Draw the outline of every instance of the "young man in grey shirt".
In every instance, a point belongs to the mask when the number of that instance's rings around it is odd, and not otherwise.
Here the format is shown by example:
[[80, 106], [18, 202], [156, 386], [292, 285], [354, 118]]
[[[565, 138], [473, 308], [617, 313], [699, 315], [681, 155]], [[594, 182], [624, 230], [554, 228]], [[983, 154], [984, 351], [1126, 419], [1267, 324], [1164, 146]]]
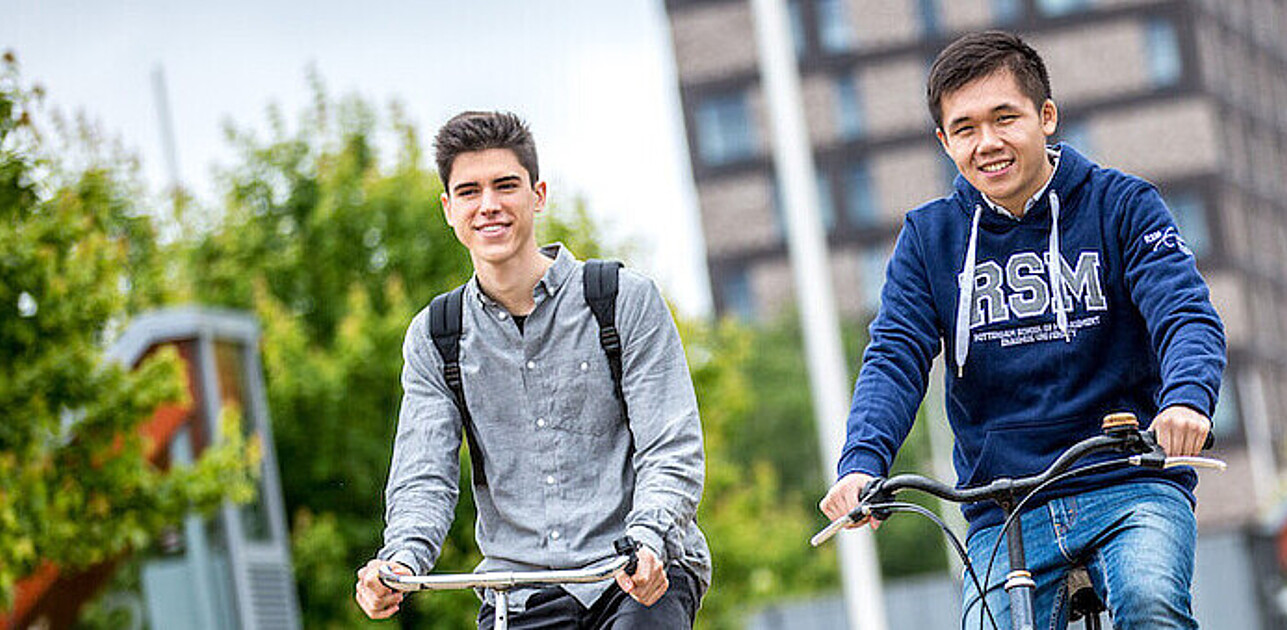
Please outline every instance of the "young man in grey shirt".
[[[637, 572], [614, 581], [514, 592], [511, 627], [690, 628], [711, 574], [710, 551], [694, 519], [704, 480], [704, 455], [696, 400], [679, 335], [665, 304], [653, 282], [629, 269], [620, 271], [615, 320], [622, 346], [622, 401], [618, 399], [596, 320], [586, 302], [582, 281], [585, 266], [561, 245], [537, 247], [533, 218], [545, 208], [547, 187], [539, 178], [535, 144], [525, 123], [512, 114], [467, 112], [450, 119], [435, 137], [436, 161], [445, 189], [441, 200], [447, 220], [471, 257], [476, 275], [464, 288], [459, 360], [466, 402], [486, 483], [474, 478], [478, 543], [484, 559], [478, 570], [524, 570], [583, 567], [613, 556], [613, 541], [626, 534], [639, 544]], [[426, 308], [411, 321], [404, 344], [403, 397], [388, 484], [384, 548], [358, 572], [356, 599], [368, 617], [385, 619], [397, 612], [403, 596], [379, 583], [378, 570], [386, 565], [396, 572], [424, 574], [432, 569], [451, 524], [458, 495], [459, 458], [464, 426], [430, 335]], [[480, 627], [489, 627], [493, 609], [485, 602], [479, 616]]]

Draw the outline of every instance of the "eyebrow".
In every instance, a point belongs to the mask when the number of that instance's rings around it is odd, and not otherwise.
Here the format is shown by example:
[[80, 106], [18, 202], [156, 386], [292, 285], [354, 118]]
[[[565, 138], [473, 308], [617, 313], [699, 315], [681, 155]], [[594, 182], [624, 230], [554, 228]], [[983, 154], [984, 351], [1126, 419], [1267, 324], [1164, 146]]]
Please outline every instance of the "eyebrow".
[[[996, 113], [1004, 111], [1014, 111], [1019, 109], [1019, 107], [1009, 102], [1004, 102], [991, 109], [991, 113]], [[958, 125], [965, 122], [968, 122], [972, 119], [968, 116], [960, 116], [950, 121], [948, 125], [947, 124], [948, 130], [954, 128]]]
[[[495, 185], [510, 183], [521, 183], [521, 177], [512, 173], [511, 175], [501, 176], [491, 182]], [[457, 194], [468, 188], [480, 186], [477, 181], [467, 181], [456, 184], [452, 189], [453, 194]]]

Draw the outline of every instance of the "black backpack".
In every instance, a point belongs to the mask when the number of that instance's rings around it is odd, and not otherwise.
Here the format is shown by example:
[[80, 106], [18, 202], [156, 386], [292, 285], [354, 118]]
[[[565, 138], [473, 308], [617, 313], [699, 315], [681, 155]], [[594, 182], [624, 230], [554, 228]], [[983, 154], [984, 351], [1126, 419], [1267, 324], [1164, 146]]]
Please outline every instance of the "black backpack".
[[[443, 374], [461, 417], [472, 466], [474, 483], [479, 486], [486, 486], [487, 482], [471, 416], [466, 403], [459, 361], [459, 350], [462, 327], [464, 284], [433, 299], [429, 307], [429, 327], [432, 340], [443, 362]], [[598, 324], [600, 331], [600, 343], [608, 359], [616, 396], [624, 408], [625, 402], [622, 390], [622, 348], [615, 324], [615, 303], [618, 291], [619, 261], [591, 260], [585, 262], [583, 279], [585, 299]]]

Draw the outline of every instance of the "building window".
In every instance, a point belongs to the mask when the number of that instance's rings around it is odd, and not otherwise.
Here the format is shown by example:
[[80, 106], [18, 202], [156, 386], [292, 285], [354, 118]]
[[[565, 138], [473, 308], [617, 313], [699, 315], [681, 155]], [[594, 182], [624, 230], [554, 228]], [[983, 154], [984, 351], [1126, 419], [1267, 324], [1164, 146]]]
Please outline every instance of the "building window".
[[1061, 140], [1074, 148], [1078, 152], [1089, 157], [1095, 151], [1091, 136], [1090, 127], [1085, 119], [1070, 121], [1061, 125], [1059, 133]]
[[934, 36], [940, 33], [939, 13], [937, 0], [918, 0], [918, 11], [921, 23], [922, 31], [925, 36]]
[[879, 221], [879, 215], [875, 198], [874, 186], [868, 170], [864, 163], [856, 163], [848, 166], [845, 172], [845, 205], [847, 221], [855, 227], [862, 228], [875, 226]]
[[816, 174], [816, 182], [819, 199], [819, 213], [823, 226], [825, 232], [829, 234], [833, 231], [836, 223], [836, 215], [834, 199], [830, 178], [826, 172], [822, 170], [818, 170]]
[[1209, 252], [1209, 234], [1205, 214], [1205, 204], [1202, 198], [1198, 193], [1190, 191], [1180, 193], [1168, 196], [1166, 202], [1175, 220], [1179, 231], [1182, 237], [1196, 257], [1201, 258]]
[[731, 269], [721, 280], [721, 290], [725, 312], [745, 321], [753, 321], [756, 317], [756, 312], [754, 296], [749, 276], [745, 269], [739, 268]]
[[874, 313], [879, 309], [881, 292], [885, 279], [886, 258], [884, 246], [872, 246], [863, 250], [860, 256], [860, 277], [863, 306], [866, 310]]
[[1226, 438], [1237, 435], [1240, 431], [1241, 417], [1236, 389], [1234, 385], [1237, 381], [1233, 378], [1232, 369], [1226, 369], [1222, 379], [1217, 403], [1211, 417], [1212, 429], [1217, 439]]
[[940, 158], [938, 161], [940, 165], [940, 172], [943, 182], [943, 189], [946, 195], [950, 195], [954, 188], [955, 179], [960, 173], [955, 163], [945, 152], [939, 152]]
[[838, 133], [842, 139], [849, 140], [863, 136], [865, 129], [864, 118], [862, 108], [861, 95], [858, 83], [852, 74], [845, 74], [834, 79], [835, 112]]
[[1036, 4], [1039, 10], [1043, 15], [1050, 16], [1062, 16], [1083, 10], [1089, 8], [1090, 0], [1037, 0]]
[[815, 8], [817, 19], [819, 42], [821, 49], [825, 52], [835, 53], [848, 51], [853, 47], [855, 38], [852, 28], [849, 22], [844, 0], [817, 0]]
[[708, 97], [698, 105], [695, 114], [699, 155], [706, 165], [721, 165], [753, 156], [756, 151], [757, 140], [746, 92]]
[[[824, 171], [818, 170], [816, 177], [816, 182], [819, 205], [818, 213], [824, 232], [828, 234], [833, 231], [836, 223], [834, 201], [829, 178]], [[789, 222], [786, 216], [786, 208], [781, 185], [775, 177], [772, 185], [774, 222], [779, 235], [786, 240]]]
[[1170, 21], [1159, 18], [1148, 20], [1145, 28], [1147, 64], [1150, 78], [1155, 86], [1169, 86], [1178, 82], [1182, 73], [1182, 61], [1176, 32]]
[[802, 0], [788, 0], [787, 7], [791, 30], [792, 38], [797, 59], [805, 56], [807, 52], [807, 43], [805, 31], [805, 24], [802, 7]]
[[991, 0], [991, 4], [993, 19], [997, 24], [1006, 25], [1018, 22], [1022, 16], [1023, 12], [1023, 4], [1022, 0]]

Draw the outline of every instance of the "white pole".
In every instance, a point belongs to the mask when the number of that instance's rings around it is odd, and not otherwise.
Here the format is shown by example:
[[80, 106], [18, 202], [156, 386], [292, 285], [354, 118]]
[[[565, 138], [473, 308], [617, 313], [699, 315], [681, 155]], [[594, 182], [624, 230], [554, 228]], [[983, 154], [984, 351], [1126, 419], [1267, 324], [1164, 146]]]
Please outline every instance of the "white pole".
[[[800, 85], [784, 0], [752, 0], [763, 90], [771, 119], [773, 158], [784, 200], [788, 247], [802, 323], [815, 414], [827, 477], [832, 479], [844, 439], [850, 389], [844, 361], [825, 239], [818, 210], [819, 200], [812, 155], [804, 119]], [[856, 630], [884, 630], [886, 626], [880, 576], [871, 532], [866, 528], [837, 537], [849, 628]]]

